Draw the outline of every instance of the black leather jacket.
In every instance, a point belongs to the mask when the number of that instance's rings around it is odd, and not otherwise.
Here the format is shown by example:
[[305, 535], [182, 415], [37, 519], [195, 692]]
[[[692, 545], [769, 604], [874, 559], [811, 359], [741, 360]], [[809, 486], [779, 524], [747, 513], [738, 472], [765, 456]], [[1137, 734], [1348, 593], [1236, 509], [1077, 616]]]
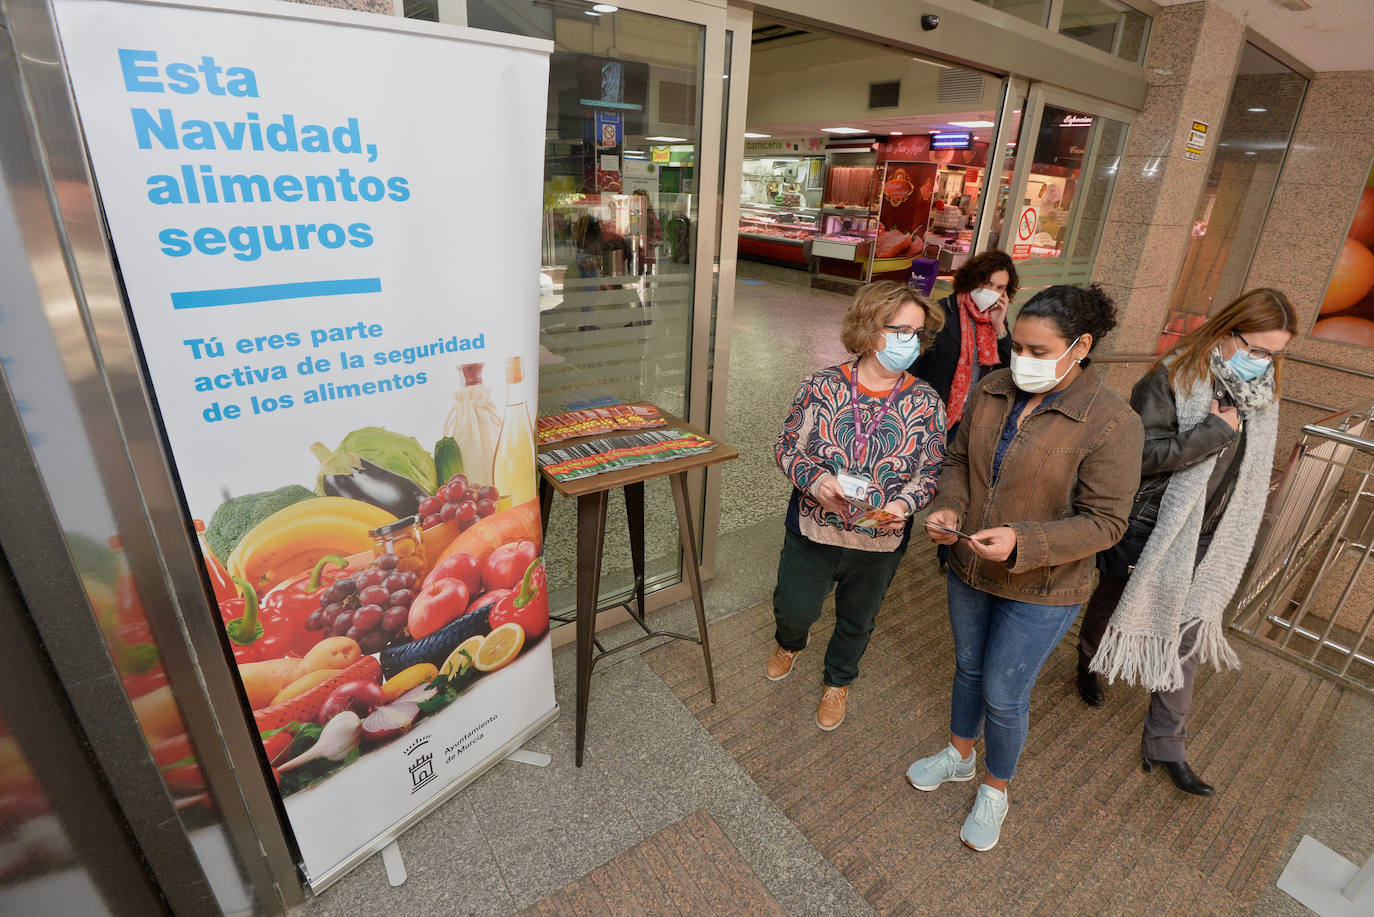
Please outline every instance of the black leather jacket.
[[1126, 532], [1115, 547], [1099, 555], [1098, 567], [1115, 578], [1126, 578], [1157, 522], [1160, 503], [1172, 474], [1215, 455], [1218, 459], [1208, 482], [1199, 552], [1209, 541], [1233, 492], [1244, 449], [1244, 426], [1238, 433], [1217, 416], [1211, 415], [1186, 432], [1179, 431], [1174, 394], [1165, 369], [1161, 367], [1151, 371], [1132, 388], [1131, 405], [1141, 418], [1145, 432], [1141, 471], [1141, 483], [1135, 497]]

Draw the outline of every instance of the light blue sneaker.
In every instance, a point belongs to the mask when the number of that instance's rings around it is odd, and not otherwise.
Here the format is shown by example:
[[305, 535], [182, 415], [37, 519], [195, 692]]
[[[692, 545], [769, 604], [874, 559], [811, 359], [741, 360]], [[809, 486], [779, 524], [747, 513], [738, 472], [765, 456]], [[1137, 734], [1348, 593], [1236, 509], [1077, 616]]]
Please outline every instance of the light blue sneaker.
[[961, 828], [960, 837], [963, 843], [976, 851], [983, 852], [991, 849], [997, 845], [999, 839], [1001, 826], [1006, 817], [1009, 807], [1007, 793], [984, 784], [979, 787], [973, 808]]
[[963, 759], [951, 743], [938, 753], [914, 762], [907, 770], [906, 777], [911, 785], [918, 790], [931, 791], [948, 781], [967, 782], [973, 778], [975, 768], [976, 752], [971, 752], [967, 759]]

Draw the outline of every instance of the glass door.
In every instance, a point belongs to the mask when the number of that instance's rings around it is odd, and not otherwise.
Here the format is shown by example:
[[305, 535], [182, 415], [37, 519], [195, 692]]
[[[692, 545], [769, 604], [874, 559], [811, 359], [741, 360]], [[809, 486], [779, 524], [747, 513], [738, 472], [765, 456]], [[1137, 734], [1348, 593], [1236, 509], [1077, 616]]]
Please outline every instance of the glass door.
[[[612, 403], [651, 403], [700, 427], [710, 430], [710, 381], [720, 177], [723, 94], [727, 89], [725, 9], [660, 0], [599, 4], [574, 0], [470, 0], [436, 7], [440, 22], [552, 39], [542, 182], [544, 200], [541, 236], [539, 414], [546, 415]], [[666, 479], [646, 486], [646, 578], [649, 591], [664, 590], [657, 603], [685, 597], [672, 496]], [[544, 550], [556, 611], [573, 607], [576, 533], [574, 504], [554, 501]], [[627, 527], [619, 493], [612, 493], [602, 568], [602, 602], [623, 598], [633, 584]], [[502, 404], [506, 386], [500, 366], [468, 366], [472, 400]], [[701, 476], [689, 488], [702, 531], [714, 533], [714, 518], [701, 519], [707, 505]], [[701, 556], [709, 569], [714, 539], [710, 537]]]
[[1087, 284], [1091, 279], [1097, 246], [1107, 213], [1132, 113], [1036, 83], [1030, 89], [1017, 145], [1009, 198], [997, 226], [997, 246], [1016, 259], [1024, 294], [1017, 298], [1023, 302], [1036, 290], [1055, 284]]

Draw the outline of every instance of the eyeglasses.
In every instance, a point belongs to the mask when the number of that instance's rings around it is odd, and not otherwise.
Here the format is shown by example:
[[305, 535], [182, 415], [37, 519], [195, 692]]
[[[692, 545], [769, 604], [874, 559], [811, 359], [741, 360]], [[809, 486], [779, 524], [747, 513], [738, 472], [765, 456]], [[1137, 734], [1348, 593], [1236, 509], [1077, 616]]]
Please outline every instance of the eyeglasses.
[[914, 337], [919, 339], [923, 345], [930, 345], [935, 339], [936, 333], [925, 329], [917, 329], [904, 325], [899, 326], [885, 325], [885, 329], [895, 334], [899, 342], [904, 343], [910, 342]]
[[1263, 360], [1268, 359], [1272, 360], [1284, 357], [1290, 352], [1286, 349], [1277, 351], [1272, 351], [1265, 348], [1251, 346], [1241, 333], [1233, 330], [1232, 334], [1239, 340], [1242, 347], [1254, 358]]

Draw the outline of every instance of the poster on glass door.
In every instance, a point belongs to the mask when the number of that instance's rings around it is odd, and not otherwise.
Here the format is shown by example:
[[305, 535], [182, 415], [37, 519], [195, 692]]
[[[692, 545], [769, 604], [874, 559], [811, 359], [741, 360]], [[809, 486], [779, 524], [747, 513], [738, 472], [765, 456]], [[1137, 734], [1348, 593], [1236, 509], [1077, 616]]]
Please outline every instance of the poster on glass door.
[[202, 551], [225, 636], [313, 886], [321, 887], [378, 845], [379, 840], [556, 714], [534, 463], [540, 187], [528, 178], [541, 170], [548, 45], [521, 38], [285, 4], [245, 3], [230, 11], [194, 4], [56, 0], [55, 11], [80, 117], [142, 354], [190, 516], [205, 523]]

